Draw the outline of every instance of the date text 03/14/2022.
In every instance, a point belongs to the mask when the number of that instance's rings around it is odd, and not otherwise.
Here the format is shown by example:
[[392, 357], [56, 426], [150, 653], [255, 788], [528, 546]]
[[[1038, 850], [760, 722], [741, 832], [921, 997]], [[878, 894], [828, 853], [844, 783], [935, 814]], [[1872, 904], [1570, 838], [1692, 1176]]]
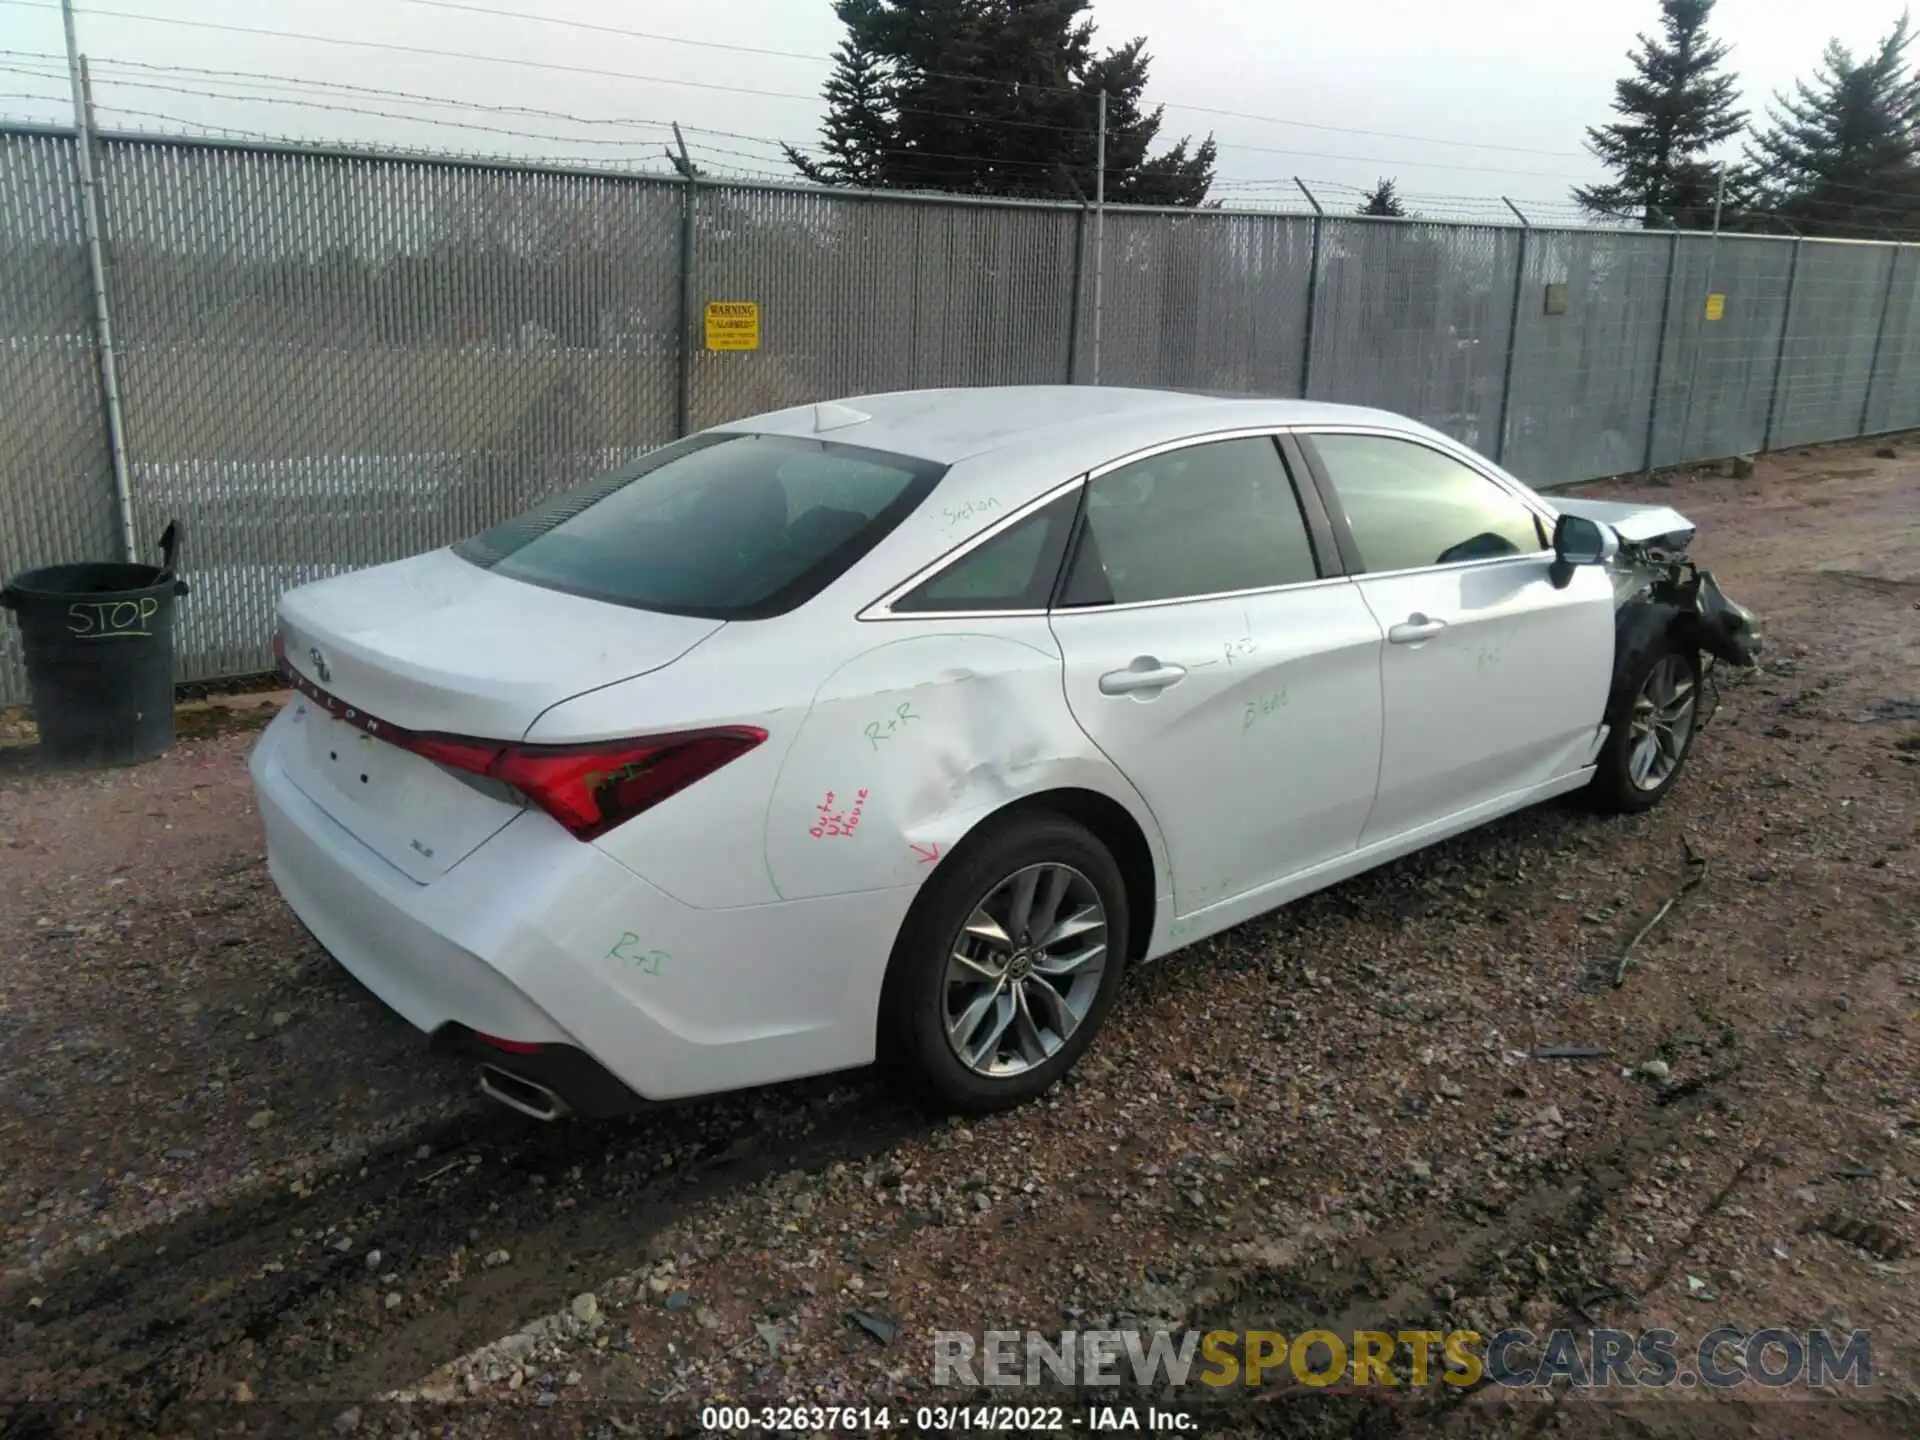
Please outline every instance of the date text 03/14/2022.
[[1195, 1433], [1199, 1419], [1181, 1410], [1149, 1405], [1095, 1405], [1073, 1408], [1060, 1405], [939, 1405], [913, 1407], [861, 1406], [831, 1407], [796, 1405], [750, 1406], [713, 1405], [702, 1408], [699, 1423], [709, 1433], [891, 1433], [944, 1435], [966, 1430], [985, 1430], [1002, 1434], [1057, 1434], [1066, 1430], [1094, 1433], [1144, 1432]]

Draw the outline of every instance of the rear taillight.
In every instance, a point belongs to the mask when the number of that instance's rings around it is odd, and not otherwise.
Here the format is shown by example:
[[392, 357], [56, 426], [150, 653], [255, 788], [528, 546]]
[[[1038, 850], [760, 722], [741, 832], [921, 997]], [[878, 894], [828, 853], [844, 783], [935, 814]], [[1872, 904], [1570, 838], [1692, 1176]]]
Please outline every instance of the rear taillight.
[[275, 634], [275, 660], [299, 692], [337, 718], [374, 737], [452, 769], [493, 778], [515, 788], [580, 839], [590, 840], [659, 804], [764, 742], [768, 732], [753, 726], [721, 727], [584, 745], [542, 746], [406, 730], [364, 712], [309, 681], [287, 661], [283, 637]]
[[515, 788], [580, 839], [588, 841], [654, 807], [765, 741], [766, 731], [753, 727], [729, 727], [580, 746], [503, 745], [483, 740], [389, 731], [382, 738], [448, 767], [494, 778]]

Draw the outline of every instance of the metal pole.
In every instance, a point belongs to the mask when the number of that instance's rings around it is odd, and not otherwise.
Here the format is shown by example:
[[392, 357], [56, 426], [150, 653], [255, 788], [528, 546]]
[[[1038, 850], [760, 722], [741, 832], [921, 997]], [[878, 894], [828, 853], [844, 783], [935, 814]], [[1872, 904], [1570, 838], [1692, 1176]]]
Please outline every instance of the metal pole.
[[1677, 463], [1684, 464], [1691, 460], [1691, 417], [1700, 361], [1706, 342], [1704, 311], [1706, 298], [1712, 291], [1723, 213], [1726, 171], [1724, 161], [1718, 169], [1711, 241], [1707, 265], [1704, 290], [1695, 322], [1695, 340], [1683, 405], [1683, 419]]
[[1069, 327], [1066, 382], [1071, 385], [1078, 381], [1082, 320], [1082, 293], [1085, 277], [1087, 238], [1087, 211], [1084, 203], [1076, 220], [1069, 316]]
[[1528, 242], [1531, 227], [1525, 216], [1508, 201], [1521, 223], [1521, 229], [1516, 260], [1516, 276], [1512, 297], [1497, 430], [1493, 458], [1496, 464], [1504, 464], [1522, 299], [1525, 288]]
[[1881, 309], [1878, 319], [1869, 372], [1866, 382], [1857, 431], [1862, 435], [1869, 433], [1870, 413], [1874, 385], [1882, 352], [1885, 333], [1893, 296], [1898, 265], [1903, 247], [1895, 243], [1890, 249], [1890, 256]]
[[1680, 245], [1680, 235], [1676, 227], [1671, 236], [1664, 283], [1659, 336], [1656, 345], [1642, 470], [1649, 472], [1653, 471], [1660, 395], [1667, 337], [1670, 333], [1675, 289], [1674, 284]]
[[697, 177], [677, 121], [672, 124], [679, 154], [676, 167], [680, 170], [683, 180], [679, 245], [680, 292], [679, 301], [679, 343], [677, 351], [676, 435], [683, 438], [692, 431], [692, 377], [695, 317], [695, 233]]
[[1324, 218], [1323, 207], [1303, 180], [1296, 176], [1295, 183], [1309, 202], [1314, 212], [1312, 223], [1309, 272], [1307, 286], [1301, 360], [1300, 398], [1309, 398], [1311, 369]]
[[122, 550], [127, 562], [138, 563], [139, 551], [134, 529], [125, 428], [106, 282], [97, 180], [94, 167], [92, 102], [85, 58], [78, 54], [72, 0], [61, 0], [75, 119], [75, 153], [84, 231], [93, 293], [100, 379]]
[[1793, 242], [1780, 337], [1776, 349], [1775, 366], [1761, 448], [1763, 453], [1771, 449], [1773, 432], [1778, 408], [1785, 353], [1789, 338], [1798, 266], [1803, 240], [1796, 236]]
[[1098, 125], [1096, 149], [1093, 322], [1091, 345], [1092, 359], [1092, 383], [1097, 386], [1100, 382], [1104, 295], [1105, 176], [1108, 106], [1106, 93], [1103, 89], [1098, 96]]

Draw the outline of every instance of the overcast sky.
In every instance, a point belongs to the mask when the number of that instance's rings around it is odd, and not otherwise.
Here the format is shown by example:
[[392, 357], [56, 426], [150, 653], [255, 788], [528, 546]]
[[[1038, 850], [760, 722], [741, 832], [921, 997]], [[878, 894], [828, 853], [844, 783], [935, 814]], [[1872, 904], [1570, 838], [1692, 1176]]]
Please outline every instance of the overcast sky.
[[[116, 70], [108, 60], [298, 77], [606, 119], [681, 121], [710, 166], [784, 171], [766, 138], [815, 139], [827, 63], [600, 33], [553, 23], [554, 18], [821, 58], [840, 38], [828, 0], [664, 0], [616, 5], [602, 0], [471, 0], [481, 8], [542, 14], [545, 20], [500, 18], [399, 0], [112, 0], [102, 10], [80, 9], [80, 48], [98, 62], [95, 93], [107, 126], [182, 129], [180, 121], [311, 138], [389, 141], [466, 151], [617, 157], [657, 153], [657, 128], [576, 127], [553, 119], [399, 105], [386, 97], [333, 95], [336, 104], [487, 124], [560, 138], [513, 137], [383, 116], [132, 88], [128, 80], [209, 89], [208, 78]], [[1223, 199], [1261, 193], [1252, 183], [1295, 176], [1354, 187], [1391, 174], [1409, 194], [1564, 202], [1568, 186], [1598, 173], [1580, 148], [1585, 126], [1603, 120], [1635, 32], [1655, 25], [1653, 0], [1572, 4], [1524, 0], [1342, 0], [1316, 6], [1260, 0], [1095, 0], [1093, 15], [1107, 45], [1144, 34], [1154, 61], [1149, 97], [1168, 106], [1167, 132], [1218, 135]], [[1899, 0], [1720, 0], [1713, 28], [1734, 46], [1733, 64], [1756, 111], [1775, 90], [1810, 72], [1830, 37], [1863, 52], [1898, 18]], [[0, 49], [58, 54], [63, 44], [58, 9], [0, 0]], [[64, 83], [51, 65], [44, 76], [0, 74], [0, 114], [65, 119]], [[411, 53], [128, 19], [131, 13], [417, 48]], [[326, 95], [267, 84], [263, 93], [315, 101]], [[485, 62], [469, 56], [513, 57], [573, 70]], [[1203, 113], [1196, 106], [1237, 111], [1261, 120]]]

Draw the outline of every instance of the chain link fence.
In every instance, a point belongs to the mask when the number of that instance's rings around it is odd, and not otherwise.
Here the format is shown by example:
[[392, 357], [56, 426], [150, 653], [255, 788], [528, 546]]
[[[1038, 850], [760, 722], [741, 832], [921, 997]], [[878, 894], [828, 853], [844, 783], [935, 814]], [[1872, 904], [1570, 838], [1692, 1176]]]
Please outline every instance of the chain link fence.
[[[1090, 382], [1321, 399], [1380, 406], [1422, 419], [1541, 485], [1920, 424], [1920, 250], [1887, 244], [1373, 220], [1327, 215], [1109, 209], [1103, 225], [1083, 206], [862, 194], [302, 147], [114, 136], [96, 142], [103, 255], [117, 357], [134, 534], [148, 547], [171, 517], [185, 520], [193, 598], [180, 611], [179, 677], [203, 680], [265, 669], [276, 598], [289, 585], [438, 547], [691, 429], [785, 405], [872, 391], [947, 385]], [[57, 131], [0, 131], [0, 572], [118, 555], [120, 534], [73, 136]], [[709, 300], [758, 304], [758, 349], [707, 351], [701, 313]], [[0, 626], [0, 703], [25, 698], [16, 631]]]
[[[85, 557], [118, 558], [120, 544], [115, 521], [115, 494], [95, 344], [94, 305], [70, 137], [9, 135], [0, 146], [0, 580], [32, 567]], [[25, 684], [19, 632], [12, 623], [0, 622], [0, 703], [24, 698]]]

